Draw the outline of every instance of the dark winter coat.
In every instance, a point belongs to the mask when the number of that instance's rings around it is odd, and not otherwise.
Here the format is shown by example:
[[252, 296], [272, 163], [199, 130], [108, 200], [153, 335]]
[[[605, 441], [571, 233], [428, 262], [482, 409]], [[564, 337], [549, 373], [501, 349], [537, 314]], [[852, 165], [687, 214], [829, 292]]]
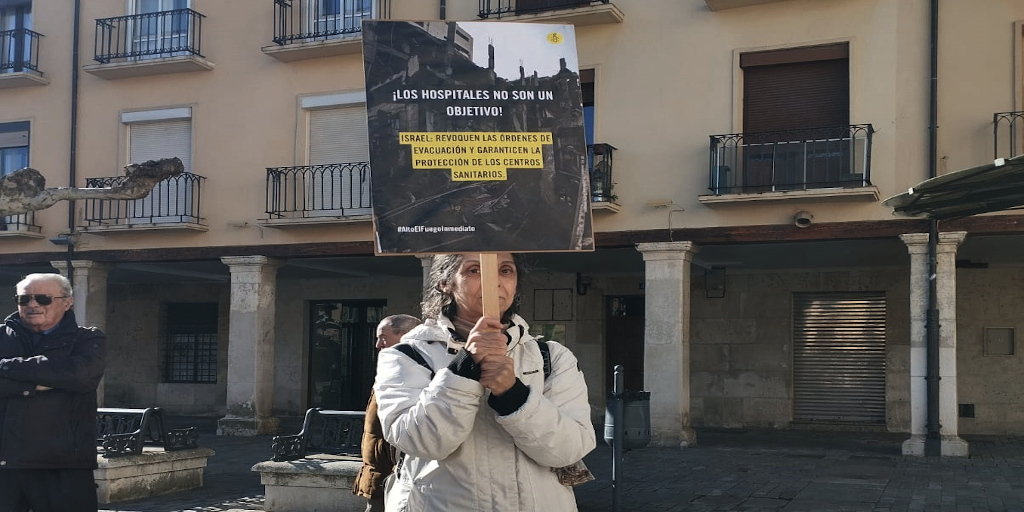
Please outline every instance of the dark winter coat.
[[[21, 323], [19, 314], [15, 313], [7, 318], [0, 336], [0, 469], [93, 469], [97, 467], [96, 430], [96, 390], [105, 370], [106, 336], [97, 329], [78, 326], [73, 312], [68, 311], [55, 329], [41, 338], [38, 346], [33, 346], [33, 336]], [[53, 389], [36, 391], [37, 384]]]
[[376, 399], [372, 391], [366, 410], [363, 434], [361, 441], [361, 450], [363, 465], [353, 483], [353, 492], [361, 497], [383, 499], [383, 479], [392, 472], [396, 463], [395, 456], [395, 449], [385, 441], [381, 425], [378, 417]]

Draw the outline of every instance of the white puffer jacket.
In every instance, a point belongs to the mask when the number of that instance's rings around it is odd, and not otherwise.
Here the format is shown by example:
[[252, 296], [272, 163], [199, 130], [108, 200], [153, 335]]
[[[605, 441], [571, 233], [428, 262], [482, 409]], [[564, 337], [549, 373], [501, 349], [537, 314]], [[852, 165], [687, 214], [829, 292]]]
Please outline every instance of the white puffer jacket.
[[528, 334], [528, 326], [522, 318], [513, 316], [508, 352], [515, 362], [516, 376], [531, 390], [521, 409], [502, 417], [487, 404], [488, 392], [479, 382], [459, 376], [446, 367], [455, 355], [449, 348], [451, 323], [445, 318], [429, 320], [403, 337], [403, 342], [413, 346], [436, 372], [432, 379], [429, 370], [395, 348], [380, 351], [374, 390], [377, 398], [379, 416], [386, 440], [407, 454], [397, 485], [408, 492], [408, 510], [413, 512], [546, 511], [564, 512], [577, 510], [572, 488], [560, 484], [552, 468], [574, 464], [595, 447], [595, 432], [591, 420], [586, 383], [572, 352], [558, 343], [550, 342], [551, 373], [545, 380], [542, 356], [535, 339]]

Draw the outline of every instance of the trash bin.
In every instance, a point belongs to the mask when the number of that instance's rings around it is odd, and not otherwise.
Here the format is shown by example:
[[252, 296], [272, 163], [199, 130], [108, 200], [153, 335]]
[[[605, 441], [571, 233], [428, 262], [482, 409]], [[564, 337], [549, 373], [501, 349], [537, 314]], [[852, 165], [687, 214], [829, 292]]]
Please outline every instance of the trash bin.
[[612, 396], [607, 399], [604, 435], [606, 443], [610, 446], [614, 445], [615, 422], [619, 419], [615, 417], [615, 401], [619, 399], [623, 400], [623, 444], [622, 448], [627, 450], [646, 447], [650, 443], [651, 437], [650, 402], [650, 392], [645, 391], [627, 392], [618, 397]]

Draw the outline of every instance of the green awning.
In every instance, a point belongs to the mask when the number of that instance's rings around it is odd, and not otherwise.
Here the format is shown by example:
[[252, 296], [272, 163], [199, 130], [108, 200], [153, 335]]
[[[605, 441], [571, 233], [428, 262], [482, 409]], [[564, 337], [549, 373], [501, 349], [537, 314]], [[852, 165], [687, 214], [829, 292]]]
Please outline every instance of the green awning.
[[889, 198], [882, 202], [882, 206], [893, 207], [895, 215], [916, 217], [921, 216], [938, 220], [947, 220], [985, 213], [1024, 207], [1024, 154], [1010, 159], [998, 159], [989, 164], [957, 171], [923, 181], [906, 192]]

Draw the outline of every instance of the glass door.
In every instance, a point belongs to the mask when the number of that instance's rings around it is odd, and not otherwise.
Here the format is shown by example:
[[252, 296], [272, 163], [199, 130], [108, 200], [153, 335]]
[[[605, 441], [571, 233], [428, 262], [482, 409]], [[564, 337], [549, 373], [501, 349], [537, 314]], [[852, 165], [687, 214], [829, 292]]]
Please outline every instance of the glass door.
[[360, 411], [365, 409], [376, 371], [376, 326], [386, 315], [386, 300], [332, 300], [328, 301], [312, 301], [310, 305], [308, 407], [321, 407], [327, 409]]
[[178, 50], [190, 47], [189, 34], [189, 19], [187, 13], [179, 10], [190, 8], [191, 0], [135, 0], [134, 8], [135, 12], [134, 22], [132, 30], [133, 37], [131, 53], [139, 58], [154, 58], [164, 56], [174, 56]]

